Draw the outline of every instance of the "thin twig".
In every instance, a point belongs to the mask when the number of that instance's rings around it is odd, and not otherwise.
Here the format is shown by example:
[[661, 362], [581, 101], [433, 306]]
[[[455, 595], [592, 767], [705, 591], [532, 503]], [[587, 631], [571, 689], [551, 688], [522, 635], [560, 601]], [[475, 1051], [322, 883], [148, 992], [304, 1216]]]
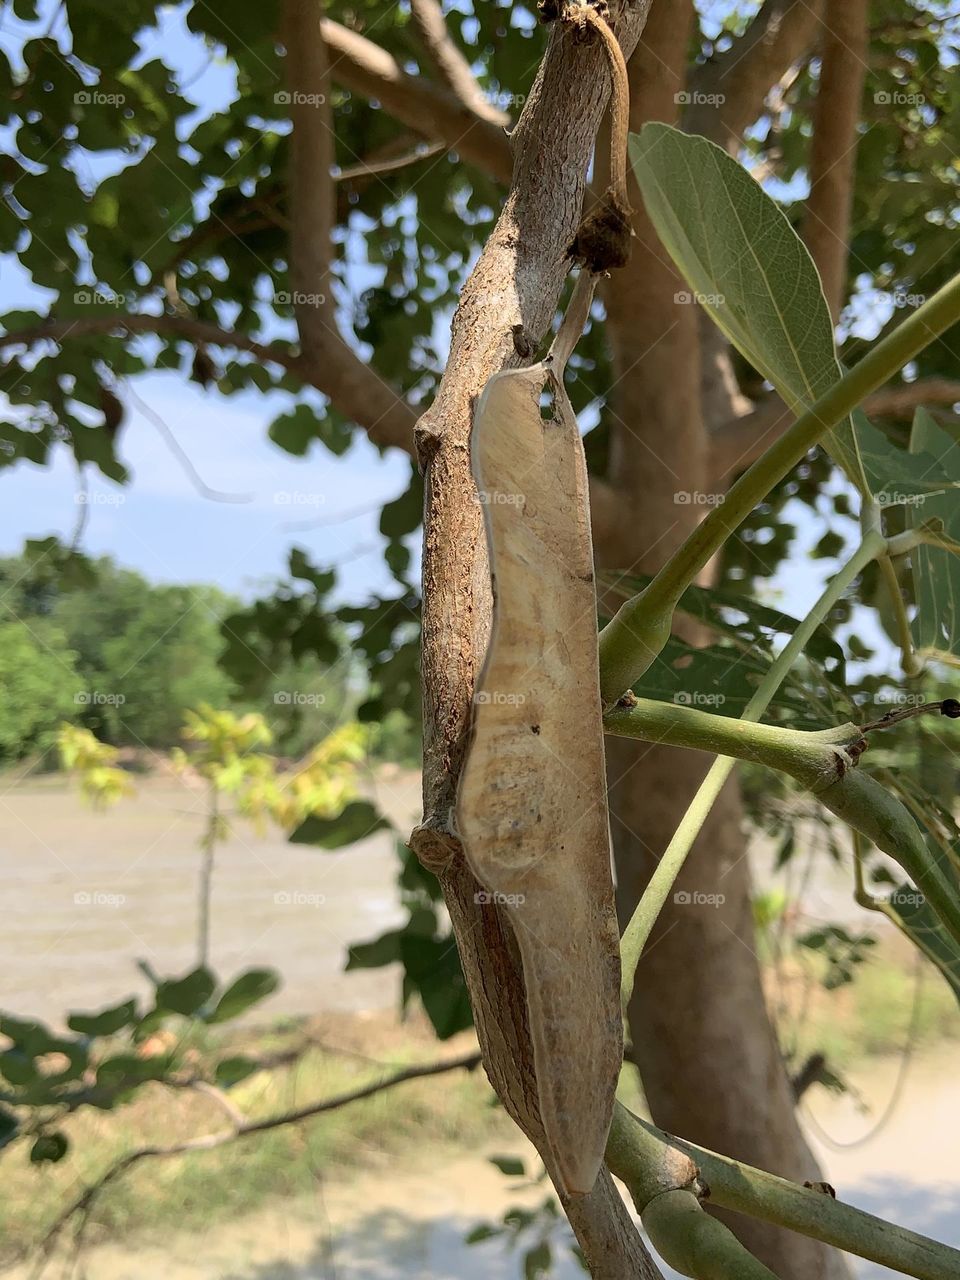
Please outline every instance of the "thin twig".
[[338, 1095], [260, 1120], [237, 1123], [231, 1129], [165, 1145], [148, 1145], [127, 1153], [116, 1161], [78, 1196], [55, 1220], [37, 1246], [40, 1257], [47, 1257], [63, 1229], [76, 1214], [82, 1216], [74, 1237], [74, 1244], [78, 1249], [94, 1203], [103, 1190], [133, 1166], [145, 1160], [213, 1150], [236, 1140], [307, 1120], [385, 1091], [408, 1081], [436, 1076], [456, 1070], [473, 1070], [481, 1063], [480, 1052], [473, 1052], [454, 1059], [406, 1068], [387, 1078]]

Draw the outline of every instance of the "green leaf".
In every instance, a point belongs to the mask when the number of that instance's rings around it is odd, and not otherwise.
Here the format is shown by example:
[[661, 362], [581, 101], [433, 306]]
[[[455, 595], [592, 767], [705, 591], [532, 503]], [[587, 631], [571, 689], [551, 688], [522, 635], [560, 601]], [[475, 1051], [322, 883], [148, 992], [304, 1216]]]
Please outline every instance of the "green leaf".
[[[734, 158], [708, 140], [659, 123], [649, 123], [630, 139], [630, 154], [647, 211], [663, 243], [691, 287], [691, 293], [677, 302], [697, 300], [741, 353], [775, 387], [791, 410], [799, 415], [841, 378], [831, 319], [814, 262], [783, 211]], [[862, 492], [869, 488], [853, 430], [849, 422], [828, 433], [824, 445]]]
[[[769, 651], [773, 637], [780, 635], [792, 635], [801, 623], [795, 617], [728, 588], [706, 588], [694, 584], [687, 588], [677, 606], [681, 611], [702, 622], [721, 635], [728, 636], [751, 650], [759, 646]], [[843, 650], [824, 625], [819, 625], [805, 648], [806, 653], [822, 662], [830, 661], [842, 665], [844, 661]], [[644, 590], [652, 580], [652, 575], [625, 575], [617, 573], [603, 573], [600, 578], [613, 594], [628, 599]]]
[[114, 1006], [92, 1014], [74, 1013], [69, 1015], [67, 1021], [68, 1027], [79, 1034], [89, 1037], [109, 1036], [132, 1024], [138, 1020], [137, 999], [131, 999]]
[[[739, 645], [725, 641], [706, 647], [693, 646], [676, 637], [671, 637], [658, 659], [632, 687], [639, 697], [674, 703], [719, 715], [740, 717], [772, 663], [762, 650], [746, 651]], [[808, 662], [791, 672], [770, 705], [770, 711], [779, 721], [799, 729], [820, 729], [832, 720], [851, 718], [848, 700], [841, 689], [825, 678], [815, 683], [813, 678], [818, 668]]]
[[953, 991], [956, 998], [960, 1001], [960, 950], [922, 895], [908, 882], [896, 887], [888, 897], [877, 901], [884, 913], [927, 957], [941, 972]]
[[468, 1245], [474, 1245], [499, 1236], [503, 1233], [501, 1230], [489, 1224], [480, 1224], [472, 1229], [464, 1238], [464, 1243]]
[[377, 809], [367, 801], [355, 801], [346, 805], [336, 818], [323, 818], [312, 814], [288, 837], [291, 843], [313, 845], [329, 850], [339, 848], [370, 836], [375, 832], [389, 827], [390, 823], [378, 813]]
[[423, 479], [414, 469], [409, 487], [396, 499], [386, 504], [382, 509], [380, 523], [380, 531], [386, 538], [395, 539], [411, 533], [418, 529], [422, 521], [423, 511]]
[[509, 1176], [524, 1176], [525, 1172], [525, 1166], [523, 1160], [517, 1157], [505, 1155], [496, 1155], [489, 1157], [489, 1163], [493, 1164], [502, 1174]]
[[[917, 611], [912, 626], [914, 641], [920, 652], [930, 654], [955, 666], [960, 664], [960, 556], [940, 547], [924, 545], [911, 552], [915, 596]], [[916, 410], [910, 440], [910, 453], [930, 457], [932, 465], [946, 473], [951, 480], [960, 482], [960, 445], [941, 428], [928, 412], [922, 409]], [[912, 527], [932, 520], [942, 520], [945, 536], [960, 543], [960, 499], [955, 492], [929, 494], [910, 508]]]
[[[122, 1053], [107, 1059], [100, 1063], [96, 1072], [96, 1084], [116, 1095], [129, 1091], [146, 1082], [163, 1079], [171, 1063], [170, 1057], [165, 1054], [146, 1058], [128, 1053]], [[118, 1098], [110, 1097], [105, 1104], [109, 1109]]]
[[268, 429], [269, 438], [282, 449], [296, 456], [305, 456], [311, 443], [319, 438], [319, 424], [317, 415], [312, 408], [304, 404], [299, 404], [291, 411], [279, 416]]
[[367, 943], [351, 944], [348, 949], [348, 958], [345, 968], [347, 972], [359, 969], [380, 967], [400, 961], [400, 942], [402, 931], [396, 930], [385, 933], [378, 938]]
[[194, 970], [181, 979], [163, 981], [157, 986], [156, 995], [157, 1008], [180, 1014], [189, 1017], [195, 1015], [208, 1001], [216, 988], [216, 979], [209, 969], [202, 966]]
[[256, 1062], [243, 1056], [234, 1056], [221, 1060], [217, 1065], [215, 1071], [215, 1080], [219, 1086], [229, 1089], [255, 1073], [260, 1069]]
[[68, 1150], [68, 1141], [65, 1135], [59, 1132], [40, 1134], [32, 1145], [29, 1158], [32, 1164], [55, 1163], [62, 1159]]
[[19, 1122], [15, 1114], [0, 1104], [0, 1149], [6, 1146], [16, 1137], [19, 1129]]
[[552, 1263], [551, 1249], [549, 1244], [545, 1239], [527, 1252], [524, 1257], [524, 1280], [539, 1280], [543, 1277], [549, 1275]]
[[432, 938], [405, 931], [400, 940], [400, 958], [405, 970], [404, 989], [406, 999], [412, 991], [418, 994], [437, 1035], [442, 1041], [472, 1026], [472, 1012], [456, 945], [452, 936]]
[[0, 1054], [0, 1074], [11, 1084], [15, 1086], [27, 1086], [32, 1084], [40, 1077], [40, 1073], [36, 1065], [33, 1057], [17, 1049], [9, 1049]]
[[908, 452], [893, 443], [858, 410], [853, 417], [871, 490], [877, 500], [884, 506], [896, 505], [923, 506], [928, 495], [956, 489], [957, 483], [934, 456], [919, 445]]
[[236, 1018], [274, 992], [279, 986], [279, 975], [272, 969], [252, 969], [243, 973], [230, 985], [219, 999], [206, 1020], [213, 1024], [220, 1023]]

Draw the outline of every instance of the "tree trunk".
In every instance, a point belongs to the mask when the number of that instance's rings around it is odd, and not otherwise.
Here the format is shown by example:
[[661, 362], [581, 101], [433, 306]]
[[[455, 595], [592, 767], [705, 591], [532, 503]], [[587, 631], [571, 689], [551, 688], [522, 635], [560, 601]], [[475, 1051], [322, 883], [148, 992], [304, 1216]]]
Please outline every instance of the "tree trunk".
[[[792, 1179], [819, 1179], [818, 1169], [798, 1127], [788, 1078], [766, 1010], [754, 940], [749, 879], [738, 790], [734, 782], [724, 790], [690, 855], [675, 894], [662, 913], [640, 965], [630, 1017], [633, 1046], [654, 1120], [668, 1130]], [[655, 235], [634, 188], [636, 247], [630, 266], [612, 276], [605, 293], [614, 370], [609, 482], [618, 494], [623, 517], [596, 549], [604, 567], [654, 572], [693, 526], [705, 507], [692, 496], [711, 489], [707, 414], [722, 420], [735, 416], [721, 348], [708, 337], [702, 372], [698, 310]], [[705, 771], [708, 759], [698, 753], [608, 739], [608, 767], [620, 913], [625, 924]], [[676, 120], [688, 35], [676, 7], [654, 6], [631, 70], [634, 129], [646, 119]], [[848, 1273], [840, 1256], [816, 1242], [741, 1217], [729, 1221], [747, 1246], [783, 1280], [837, 1280]], [[694, 894], [723, 895], [717, 906], [693, 902]]]

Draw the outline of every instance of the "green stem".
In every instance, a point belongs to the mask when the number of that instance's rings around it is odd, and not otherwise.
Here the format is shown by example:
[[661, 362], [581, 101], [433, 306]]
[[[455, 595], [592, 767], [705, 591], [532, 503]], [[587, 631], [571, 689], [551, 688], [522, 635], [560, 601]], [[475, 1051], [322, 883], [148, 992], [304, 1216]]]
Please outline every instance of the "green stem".
[[695, 1194], [685, 1189], [677, 1189], [662, 1193], [651, 1200], [640, 1217], [649, 1238], [660, 1257], [678, 1273], [701, 1280], [777, 1280], [777, 1276], [749, 1252], [728, 1227], [704, 1210]]
[[915, 677], [922, 673], [923, 663], [915, 651], [906, 606], [892, 559], [889, 555], [884, 555], [879, 558], [878, 563], [893, 609], [901, 656], [901, 668], [905, 676], [909, 678]]
[[[688, 808], [655, 871], [621, 939], [622, 981], [621, 992], [624, 1008], [629, 1003], [641, 954], [657, 919], [692, 846], [736, 761], [725, 755], [714, 762]], [[886, 542], [880, 532], [873, 528], [866, 534], [854, 555], [835, 575], [821, 596], [778, 655], [745, 708], [742, 719], [755, 722], [764, 712], [814, 632], [866, 565], [885, 550]]]
[[704, 712], [688, 706], [648, 699], [631, 699], [620, 703], [603, 717], [604, 730], [609, 734], [705, 751], [755, 762], [791, 775], [807, 790], [816, 791], [836, 780], [838, 754], [865, 742], [860, 728], [850, 722], [822, 731], [804, 731]]
[[866, 398], [960, 318], [960, 278], [959, 274], [871, 349], [858, 364], [821, 396], [730, 488], [723, 503], [713, 508], [641, 594], [626, 602], [600, 634], [601, 693], [606, 707], [615, 702], [644, 672], [667, 642], [673, 613], [682, 594], [754, 508], [824, 434], [848, 416]]
[[818, 1191], [788, 1181], [670, 1135], [635, 1116], [618, 1103], [607, 1151], [608, 1166], [627, 1186], [642, 1212], [654, 1196], [662, 1197], [668, 1189], [692, 1191], [688, 1171], [693, 1165], [709, 1191], [710, 1203], [789, 1229], [919, 1280], [947, 1280], [960, 1275], [960, 1251], [890, 1223]]

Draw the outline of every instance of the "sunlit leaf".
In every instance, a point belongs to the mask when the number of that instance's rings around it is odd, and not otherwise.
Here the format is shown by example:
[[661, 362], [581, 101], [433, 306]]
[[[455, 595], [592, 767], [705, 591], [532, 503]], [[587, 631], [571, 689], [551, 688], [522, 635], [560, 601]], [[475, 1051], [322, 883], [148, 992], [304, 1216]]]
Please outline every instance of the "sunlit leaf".
[[[775, 387], [793, 412], [803, 412], [840, 379], [842, 372], [836, 352], [832, 323], [815, 264], [781, 208], [733, 157], [708, 140], [659, 123], [648, 123], [630, 141], [630, 154], [646, 208], [664, 244], [692, 290], [678, 302], [698, 301], [742, 354]], [[861, 490], [867, 490], [867, 479], [851, 424], [847, 422], [827, 434], [825, 446]]]
[[[960, 556], [940, 547], [924, 545], [911, 552], [917, 613], [913, 623], [913, 636], [917, 648], [953, 665], [960, 665]], [[919, 408], [915, 414], [910, 442], [911, 453], [927, 457], [954, 481], [960, 481], [960, 444], [945, 433], [928, 412]], [[952, 491], [929, 494], [910, 508], [913, 527], [932, 520], [942, 521], [945, 536], [960, 543], [960, 495]]]

